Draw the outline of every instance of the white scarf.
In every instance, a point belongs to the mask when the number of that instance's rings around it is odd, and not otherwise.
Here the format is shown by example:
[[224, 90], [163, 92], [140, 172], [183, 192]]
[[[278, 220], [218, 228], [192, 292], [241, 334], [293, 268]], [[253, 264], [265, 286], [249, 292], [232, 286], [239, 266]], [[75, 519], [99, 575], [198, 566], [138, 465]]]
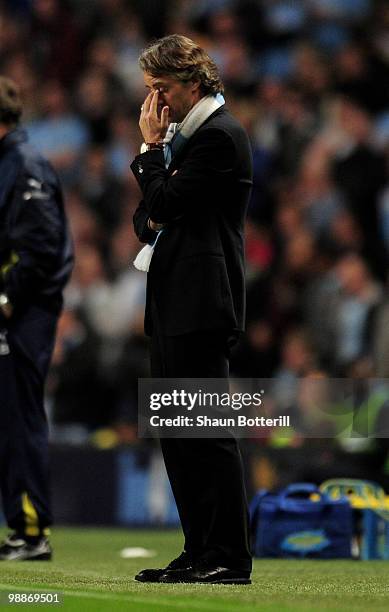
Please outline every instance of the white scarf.
[[[183, 121], [179, 124], [175, 123], [171, 123], [168, 128], [164, 140], [164, 149], [165, 165], [168, 169], [172, 159], [182, 148], [195, 132], [206, 120], [212, 114], [225, 103], [224, 97], [220, 93], [216, 95], [208, 95], [200, 99], [187, 114]], [[148, 272], [153, 254], [155, 246], [163, 230], [159, 231], [153, 244], [144, 246], [135, 259], [133, 263], [138, 270]]]

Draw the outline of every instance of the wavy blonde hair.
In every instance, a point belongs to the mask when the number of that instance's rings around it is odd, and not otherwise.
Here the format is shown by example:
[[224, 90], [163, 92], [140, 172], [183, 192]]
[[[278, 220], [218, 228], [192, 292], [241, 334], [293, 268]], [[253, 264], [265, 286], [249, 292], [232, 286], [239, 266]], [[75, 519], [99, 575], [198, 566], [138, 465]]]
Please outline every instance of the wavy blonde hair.
[[200, 81], [203, 95], [224, 93], [224, 87], [219, 74], [217, 66], [204, 49], [187, 37], [178, 34], [174, 34], [162, 38], [150, 44], [142, 53], [139, 59], [139, 63], [141, 70], [155, 77], [170, 76], [181, 82]]

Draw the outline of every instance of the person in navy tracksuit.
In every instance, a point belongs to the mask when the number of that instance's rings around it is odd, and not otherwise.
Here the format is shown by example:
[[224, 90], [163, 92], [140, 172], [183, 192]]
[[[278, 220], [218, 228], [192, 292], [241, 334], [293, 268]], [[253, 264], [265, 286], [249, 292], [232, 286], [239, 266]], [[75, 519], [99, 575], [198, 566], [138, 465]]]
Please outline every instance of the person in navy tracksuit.
[[19, 126], [22, 108], [18, 87], [9, 79], [0, 76], [0, 487], [4, 512], [8, 525], [13, 531], [0, 546], [0, 560], [35, 559], [50, 559], [52, 552], [47, 536], [52, 519], [48, 491], [48, 431], [43, 402], [44, 386], [55, 338], [56, 322], [62, 306], [62, 291], [71, 273], [73, 262], [72, 245], [65, 217], [61, 188], [53, 168], [28, 144], [26, 132]]

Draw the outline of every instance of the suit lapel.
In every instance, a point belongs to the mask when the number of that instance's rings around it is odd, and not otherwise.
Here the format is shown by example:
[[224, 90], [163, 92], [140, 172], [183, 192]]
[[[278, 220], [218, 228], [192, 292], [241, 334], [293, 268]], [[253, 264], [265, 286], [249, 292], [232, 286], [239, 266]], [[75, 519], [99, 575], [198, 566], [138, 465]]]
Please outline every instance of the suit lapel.
[[169, 166], [168, 170], [170, 175], [179, 167], [180, 163], [185, 156], [189, 146], [191, 143], [192, 139], [198, 132], [204, 126], [213, 118], [228, 111], [227, 110], [224, 104], [223, 106], [215, 110], [201, 125], [187, 141], [173, 158]]

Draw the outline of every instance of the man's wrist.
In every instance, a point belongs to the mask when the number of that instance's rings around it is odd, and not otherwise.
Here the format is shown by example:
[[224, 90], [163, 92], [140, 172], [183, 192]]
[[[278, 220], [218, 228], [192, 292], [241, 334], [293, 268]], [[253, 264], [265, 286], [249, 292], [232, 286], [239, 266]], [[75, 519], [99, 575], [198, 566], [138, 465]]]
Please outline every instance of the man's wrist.
[[142, 145], [141, 149], [141, 153], [143, 153], [154, 149], [163, 151], [164, 145], [165, 144], [161, 141], [157, 141], [153, 142], [144, 142]]
[[164, 226], [163, 224], [159, 224], [154, 222], [149, 218], [147, 222], [148, 227], [153, 231], [160, 231]]
[[12, 315], [13, 311], [13, 307], [6, 293], [0, 293], [0, 310], [6, 319], [9, 319]]

